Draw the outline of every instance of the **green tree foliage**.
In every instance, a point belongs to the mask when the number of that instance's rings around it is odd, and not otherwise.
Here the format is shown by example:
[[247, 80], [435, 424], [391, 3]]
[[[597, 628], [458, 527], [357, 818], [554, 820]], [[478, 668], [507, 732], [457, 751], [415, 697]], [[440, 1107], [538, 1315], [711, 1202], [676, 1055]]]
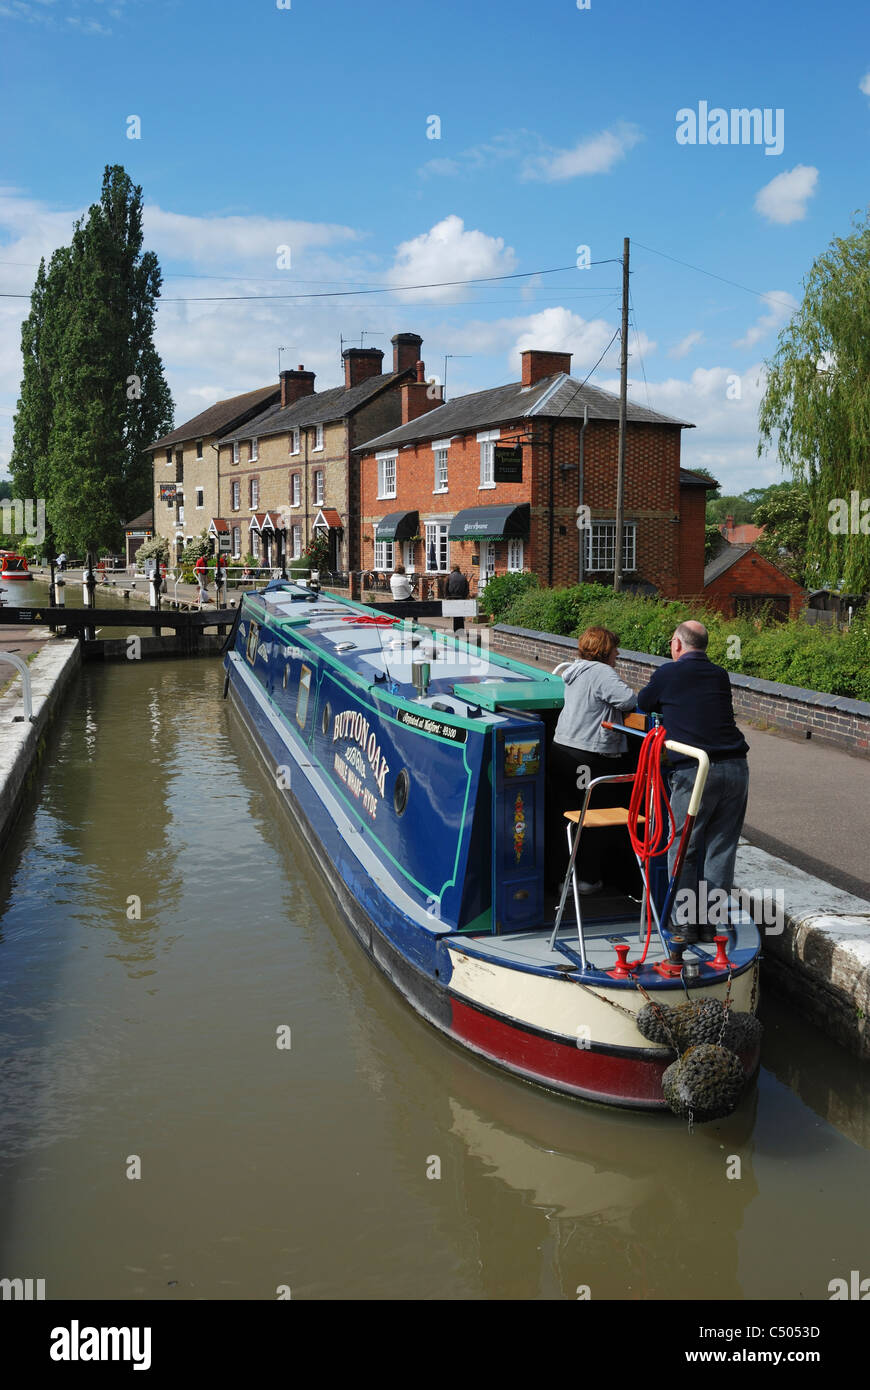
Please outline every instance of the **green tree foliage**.
[[120, 166], [105, 167], [100, 200], [75, 224], [71, 246], [56, 250], [47, 269], [41, 262], [31, 301], [31, 312], [22, 327], [23, 381], [15, 422], [11, 469], [17, 496], [45, 497], [47, 519], [54, 545], [80, 552], [118, 545], [121, 523], [146, 509], [151, 501], [151, 468], [144, 447], [172, 427], [172, 404], [161, 361], [153, 344], [154, 310], [162, 279], [155, 253], [142, 251], [142, 192]]
[[745, 524], [751, 521], [756, 502], [749, 500], [748, 494], [719, 496], [708, 500], [706, 510], [706, 519], [709, 524], [717, 525], [724, 524], [728, 516], [732, 516], [735, 525]]
[[847, 503], [853, 490], [862, 498], [870, 497], [870, 223], [859, 220], [851, 237], [837, 238], [814, 263], [807, 278], [802, 305], [780, 335], [759, 414], [759, 454], [776, 436], [779, 459], [797, 481], [807, 482], [810, 490], [809, 548], [819, 567], [816, 573], [819, 585], [836, 585], [841, 578], [847, 591], [861, 593], [870, 587], [870, 537], [859, 526], [828, 527], [837, 498]]
[[765, 557], [787, 573], [800, 584], [815, 587], [814, 573], [808, 569], [807, 538], [811, 512], [811, 502], [809, 490], [805, 485], [784, 483], [767, 490], [766, 498], [758, 504], [753, 515], [754, 524], [766, 528], [755, 544], [755, 548]]
[[165, 537], [155, 536], [143, 542], [136, 552], [135, 559], [137, 566], [140, 570], [144, 568], [144, 563], [148, 558], [158, 557], [160, 563], [169, 565], [169, 542]]
[[[668, 656], [670, 637], [677, 625], [689, 617], [703, 621], [710, 632], [708, 653], [712, 661], [734, 672], [809, 689], [866, 700], [870, 699], [870, 616], [860, 609], [848, 631], [812, 626], [799, 619], [781, 623], [763, 616], [727, 618], [717, 611], [689, 605], [679, 600], [666, 601], [615, 593], [596, 583], [560, 589], [532, 589], [516, 598], [501, 620], [508, 625], [575, 636], [591, 626], [604, 626], [617, 634], [621, 649]], [[734, 637], [740, 638], [736, 656]]]
[[704, 559], [705, 567], [718, 554], [723, 545], [727, 544], [717, 524], [708, 522], [705, 527], [705, 554]]
[[530, 589], [540, 588], [540, 581], [536, 574], [529, 572], [510, 572], [490, 578], [479, 598], [479, 609], [497, 622], [502, 621], [502, 616], [516, 599]]

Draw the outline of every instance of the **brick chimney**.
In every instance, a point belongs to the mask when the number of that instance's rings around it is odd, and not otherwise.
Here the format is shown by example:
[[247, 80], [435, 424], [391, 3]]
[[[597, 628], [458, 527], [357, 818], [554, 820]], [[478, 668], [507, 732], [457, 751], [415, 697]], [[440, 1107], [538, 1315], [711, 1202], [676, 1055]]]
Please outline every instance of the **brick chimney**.
[[420, 358], [420, 351], [423, 341], [420, 335], [413, 333], [397, 333], [391, 340], [393, 347], [393, 373], [399, 373], [415, 367]]
[[416, 361], [416, 381], [403, 383], [400, 388], [401, 404], [401, 424], [407, 424], [443, 403], [443, 386], [428, 383], [425, 379], [425, 370], [423, 361]]
[[561, 372], [570, 374], [572, 353], [535, 350], [530, 349], [521, 353], [522, 371], [522, 386], [531, 386], [543, 379]]
[[286, 408], [305, 396], [314, 394], [315, 373], [306, 370], [301, 363], [296, 370], [285, 370], [280, 372], [281, 396], [280, 400], [281, 408]]
[[345, 389], [348, 389], [373, 376], [381, 374], [384, 354], [382, 350], [373, 348], [348, 348], [342, 354], [345, 372]]
[[728, 515], [725, 520], [725, 527], [727, 534], [734, 530], [734, 520], [733, 515]]

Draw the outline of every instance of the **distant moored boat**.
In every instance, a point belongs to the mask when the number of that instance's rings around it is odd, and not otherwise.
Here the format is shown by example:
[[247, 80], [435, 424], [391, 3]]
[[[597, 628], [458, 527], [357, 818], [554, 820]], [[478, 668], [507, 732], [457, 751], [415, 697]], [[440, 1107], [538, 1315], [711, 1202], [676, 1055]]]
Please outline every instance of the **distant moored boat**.
[[33, 576], [28, 570], [27, 562], [24, 556], [13, 552], [2, 552], [2, 564], [0, 564], [0, 580], [32, 580]]

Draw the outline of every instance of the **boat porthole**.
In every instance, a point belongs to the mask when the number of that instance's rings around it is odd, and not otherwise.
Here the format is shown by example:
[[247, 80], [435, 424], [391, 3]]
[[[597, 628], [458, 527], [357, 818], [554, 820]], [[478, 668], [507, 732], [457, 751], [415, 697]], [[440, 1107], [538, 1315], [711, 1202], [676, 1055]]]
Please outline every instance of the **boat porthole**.
[[409, 776], [407, 770], [403, 769], [398, 775], [395, 784], [393, 797], [396, 814], [399, 816], [403, 815], [407, 805], [409, 789]]
[[435, 972], [435, 976], [436, 978], [440, 978], [440, 970], [436, 968]]
[[328, 735], [329, 729], [331, 722], [331, 707], [328, 701], [324, 706], [322, 714], [321, 724], [323, 735]]

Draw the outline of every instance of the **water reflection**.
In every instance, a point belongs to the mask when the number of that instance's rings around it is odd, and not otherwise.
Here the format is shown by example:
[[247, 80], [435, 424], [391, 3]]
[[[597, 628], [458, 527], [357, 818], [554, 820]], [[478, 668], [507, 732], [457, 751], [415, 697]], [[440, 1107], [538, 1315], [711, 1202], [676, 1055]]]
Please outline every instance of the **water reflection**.
[[[867, 1183], [867, 1100], [850, 1059], [806, 1032], [797, 1016], [764, 1000], [768, 1028], [759, 1080], [730, 1119], [694, 1129], [671, 1116], [621, 1112], [548, 1095], [481, 1062], [421, 1021], [366, 958], [317, 877], [247, 734], [221, 698], [220, 664], [199, 660], [108, 665], [85, 670], [46, 756], [41, 795], [13, 833], [0, 882], [0, 1170], [5, 1196], [0, 1274], [39, 1272], [53, 1298], [274, 1298], [277, 1284], [290, 1283], [294, 1298], [573, 1299], [587, 1285], [593, 1298], [825, 1298], [830, 1277], [862, 1267]], [[130, 1152], [143, 1156], [143, 1183], [127, 1182], [123, 1167]], [[291, 1050], [274, 1045], [278, 1026], [292, 1028]], [[128, 917], [129, 897], [141, 898], [141, 919]]]

